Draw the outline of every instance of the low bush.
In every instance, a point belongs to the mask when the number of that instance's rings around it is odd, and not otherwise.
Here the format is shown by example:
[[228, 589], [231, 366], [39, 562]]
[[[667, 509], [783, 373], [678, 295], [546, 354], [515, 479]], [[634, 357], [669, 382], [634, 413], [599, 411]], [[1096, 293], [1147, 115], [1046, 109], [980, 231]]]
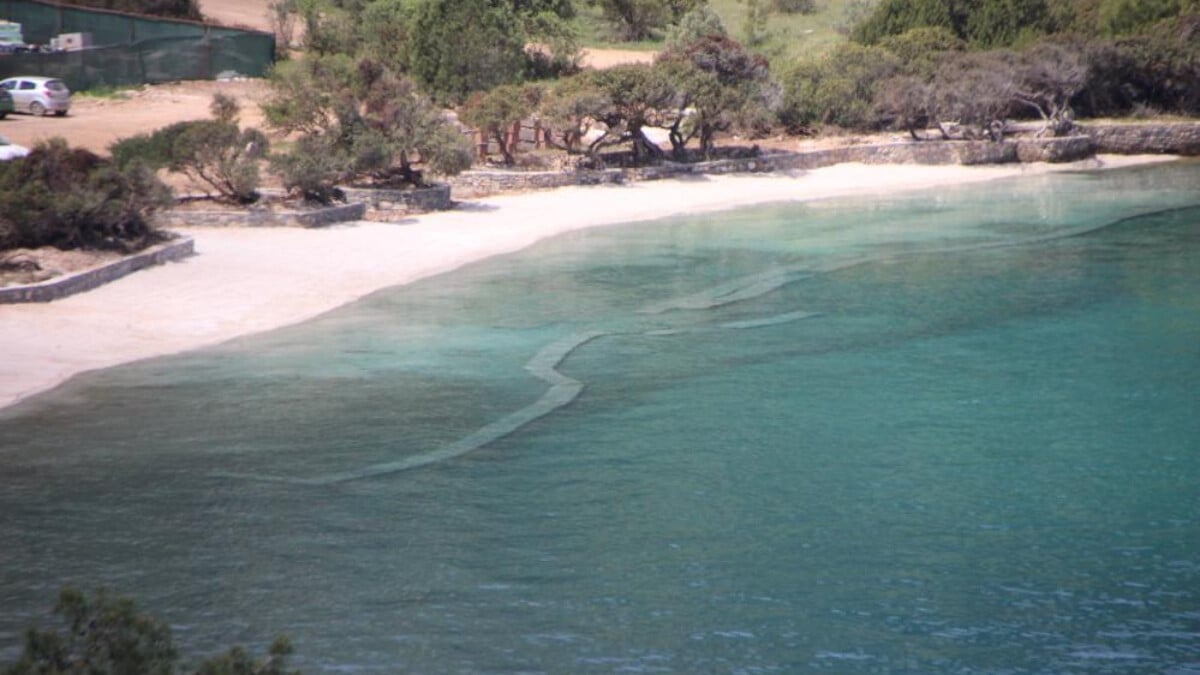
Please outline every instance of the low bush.
[[777, 12], [787, 14], [811, 14], [816, 12], [818, 8], [815, 0], [772, 0], [772, 8]]
[[211, 104], [213, 119], [177, 122], [149, 134], [142, 134], [118, 141], [109, 148], [118, 166], [127, 167], [139, 163], [152, 170], [166, 169], [186, 176], [197, 184], [214, 190], [221, 200], [243, 205], [257, 201], [260, 182], [259, 161], [266, 157], [270, 143], [262, 132], [254, 128], [241, 129], [237, 122], [239, 109], [235, 99], [216, 93]]
[[180, 653], [173, 643], [172, 631], [167, 623], [151, 615], [140, 613], [132, 599], [111, 596], [101, 591], [90, 597], [71, 587], [61, 591], [55, 610], [64, 624], [60, 629], [29, 628], [25, 633], [22, 653], [16, 662], [0, 668], [2, 675], [76, 675], [109, 673], [116, 674], [172, 675], [185, 672], [201, 675], [298, 675], [298, 671], [289, 670], [286, 661], [293, 649], [286, 638], [276, 638], [266, 659], [256, 660], [243, 647], [234, 647], [224, 654], [204, 660], [194, 669], [180, 667]]
[[69, 147], [65, 140], [57, 138], [37, 144], [26, 158], [0, 164], [0, 249], [52, 246], [62, 249], [103, 249], [123, 251], [139, 250], [163, 238], [150, 223], [153, 212], [170, 206], [173, 200], [170, 189], [155, 177], [154, 172], [138, 162], [125, 168], [84, 149]]

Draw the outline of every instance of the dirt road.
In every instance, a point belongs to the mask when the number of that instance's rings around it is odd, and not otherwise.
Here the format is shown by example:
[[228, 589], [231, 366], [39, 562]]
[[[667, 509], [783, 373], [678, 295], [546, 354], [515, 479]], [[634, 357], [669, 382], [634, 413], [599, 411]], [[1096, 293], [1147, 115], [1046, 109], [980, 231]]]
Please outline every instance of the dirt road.
[[238, 99], [242, 106], [241, 123], [250, 126], [262, 126], [262, 116], [258, 106], [266, 92], [265, 83], [259, 79], [227, 82], [197, 81], [132, 88], [111, 98], [98, 98], [79, 94], [73, 98], [72, 109], [67, 117], [38, 117], [22, 114], [11, 114], [0, 122], [0, 134], [21, 145], [32, 147], [36, 142], [58, 136], [64, 138], [71, 144], [102, 153], [116, 140], [156, 129], [178, 121], [207, 118], [213, 93], [222, 92]]

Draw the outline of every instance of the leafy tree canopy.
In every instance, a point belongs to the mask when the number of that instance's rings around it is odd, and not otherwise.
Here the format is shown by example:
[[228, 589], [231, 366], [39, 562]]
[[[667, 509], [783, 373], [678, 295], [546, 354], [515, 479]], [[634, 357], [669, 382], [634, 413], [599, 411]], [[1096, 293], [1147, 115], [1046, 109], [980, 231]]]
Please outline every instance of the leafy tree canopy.
[[525, 64], [525, 37], [521, 22], [510, 6], [486, 0], [423, 0], [418, 9], [408, 45], [409, 72], [437, 101], [448, 103], [460, 103], [472, 92], [488, 90], [501, 84], [514, 83], [521, 79]]
[[604, 18], [608, 23], [617, 39], [627, 41], [636, 41], [650, 39], [671, 24], [678, 22], [687, 13], [704, 4], [704, 0], [591, 0], [592, 4], [599, 7]]
[[460, 120], [478, 129], [497, 143], [506, 165], [514, 164], [513, 150], [509, 141], [509, 132], [513, 125], [519, 124], [534, 111], [541, 96], [541, 90], [534, 86], [502, 85], [488, 92], [479, 92], [471, 96], [460, 111]]
[[421, 167], [445, 175], [455, 174], [470, 166], [471, 150], [469, 142], [409, 79], [370, 59], [355, 61], [340, 55], [282, 64], [271, 74], [272, 97], [261, 106], [270, 126], [301, 137], [292, 151], [272, 156], [272, 164], [284, 177], [285, 185], [311, 199], [325, 202], [335, 198], [337, 183], [366, 178], [383, 183], [422, 184]]

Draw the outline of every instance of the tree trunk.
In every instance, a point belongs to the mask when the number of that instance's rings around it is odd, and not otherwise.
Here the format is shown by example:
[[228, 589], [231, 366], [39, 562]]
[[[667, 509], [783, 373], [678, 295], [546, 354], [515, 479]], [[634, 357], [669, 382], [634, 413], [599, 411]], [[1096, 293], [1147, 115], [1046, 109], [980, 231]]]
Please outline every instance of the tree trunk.
[[638, 164], [642, 163], [643, 158], [656, 161], [661, 159], [664, 154], [661, 148], [660, 148], [644, 135], [643, 127], [639, 126], [630, 130], [632, 137], [634, 162]]
[[497, 129], [493, 131], [493, 136], [496, 141], [501, 154], [505, 166], [510, 166], [515, 162], [506, 135], [502, 129]]

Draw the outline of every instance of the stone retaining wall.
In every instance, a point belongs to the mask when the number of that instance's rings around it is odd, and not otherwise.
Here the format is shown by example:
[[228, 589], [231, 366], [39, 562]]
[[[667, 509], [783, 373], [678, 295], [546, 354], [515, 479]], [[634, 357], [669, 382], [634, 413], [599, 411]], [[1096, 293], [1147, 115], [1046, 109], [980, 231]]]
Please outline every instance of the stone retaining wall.
[[18, 286], [0, 287], [0, 304], [35, 302], [47, 302], [92, 289], [118, 279], [138, 270], [172, 261], [177, 261], [195, 254], [193, 239], [187, 238], [158, 245], [136, 254], [102, 266], [38, 283]]
[[439, 184], [422, 188], [394, 189], [341, 187], [348, 202], [359, 202], [366, 205], [365, 218], [369, 220], [389, 221], [406, 215], [452, 209], [451, 188], [450, 184]]
[[470, 171], [452, 178], [453, 185], [475, 193], [489, 193], [580, 185], [622, 183], [627, 181], [667, 179], [684, 175], [794, 171], [815, 169], [850, 162], [873, 164], [946, 164], [979, 165], [1037, 161], [1056, 162], [1074, 161], [1092, 156], [1096, 150], [1092, 140], [1084, 135], [1064, 138], [1009, 141], [999, 143], [980, 141], [927, 141], [848, 146], [803, 152], [780, 152], [751, 157], [685, 164], [669, 162], [647, 167], [567, 172]]
[[173, 209], [156, 214], [156, 225], [163, 227], [207, 226], [212, 227], [300, 227], [309, 228], [322, 227], [338, 223], [363, 219], [366, 211], [366, 205], [362, 203], [351, 203], [342, 205], [302, 210], [267, 208], [251, 208], [240, 210], [185, 210]]
[[1189, 156], [1200, 156], [1200, 122], [1164, 122], [1160, 123], [1140, 123], [1080, 124], [1079, 129], [1091, 139], [1096, 146], [1097, 152], [1119, 154], [1175, 154]]

